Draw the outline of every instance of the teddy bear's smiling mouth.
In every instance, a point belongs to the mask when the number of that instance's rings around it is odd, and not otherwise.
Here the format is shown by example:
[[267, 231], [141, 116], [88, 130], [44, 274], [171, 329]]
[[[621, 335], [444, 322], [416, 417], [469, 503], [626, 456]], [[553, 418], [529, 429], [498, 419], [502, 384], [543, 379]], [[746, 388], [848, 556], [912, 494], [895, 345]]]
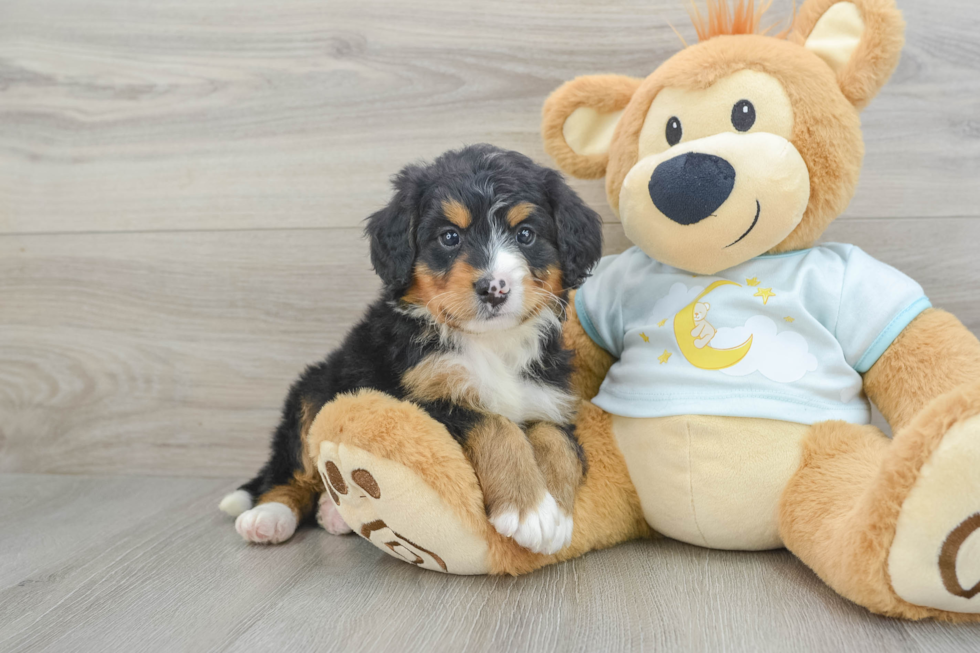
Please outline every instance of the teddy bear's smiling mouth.
[[757, 207], [757, 211], [753, 220], [751, 224], [747, 230], [736, 240], [724, 248], [727, 248], [736, 244], [742, 240], [753, 230], [757, 223], [761, 212], [761, 206], [758, 200], [756, 200]]

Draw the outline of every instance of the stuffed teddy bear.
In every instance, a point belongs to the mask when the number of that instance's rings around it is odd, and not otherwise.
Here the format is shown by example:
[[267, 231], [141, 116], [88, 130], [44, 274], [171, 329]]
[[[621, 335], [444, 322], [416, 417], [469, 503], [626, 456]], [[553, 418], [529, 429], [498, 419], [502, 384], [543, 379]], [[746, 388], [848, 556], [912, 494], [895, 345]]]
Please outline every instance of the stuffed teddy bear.
[[[459, 574], [520, 573], [655, 532], [703, 547], [751, 550], [787, 547], [841, 595], [877, 613], [913, 619], [975, 620], [980, 609], [980, 344], [954, 316], [932, 308], [917, 283], [851, 245], [814, 244], [854, 194], [863, 157], [859, 114], [892, 74], [902, 49], [904, 24], [892, 0], [805, 0], [784, 35], [759, 34], [760, 11], [751, 3], [710, 2], [707, 16], [694, 15], [700, 43], [685, 47], [644, 80], [612, 75], [579, 77], [556, 90], [543, 107], [544, 146], [565, 172], [580, 178], [605, 178], [608, 199], [635, 247], [603, 261], [570, 302], [564, 336], [576, 355], [576, 389], [584, 399], [576, 426], [589, 466], [574, 507], [573, 543], [555, 555], [534, 554], [501, 535], [488, 523], [477, 479], [461, 450], [444, 429], [413, 405], [370, 391], [338, 399], [322, 409], [309, 432], [309, 449], [345, 522], [385, 552], [423, 568]], [[895, 432], [891, 439], [870, 425], [870, 398]]]

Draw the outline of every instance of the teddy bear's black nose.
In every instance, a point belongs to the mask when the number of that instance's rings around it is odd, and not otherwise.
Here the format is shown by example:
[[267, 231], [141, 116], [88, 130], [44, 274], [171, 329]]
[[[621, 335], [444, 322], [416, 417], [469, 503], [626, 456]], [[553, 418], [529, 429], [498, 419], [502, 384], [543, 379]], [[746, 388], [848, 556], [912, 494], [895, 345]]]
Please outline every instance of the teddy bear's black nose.
[[654, 170], [649, 183], [649, 193], [654, 204], [668, 219], [683, 225], [695, 224], [710, 216], [727, 200], [734, 186], [735, 170], [727, 161], [714, 155], [699, 153], [684, 153], [661, 163]]

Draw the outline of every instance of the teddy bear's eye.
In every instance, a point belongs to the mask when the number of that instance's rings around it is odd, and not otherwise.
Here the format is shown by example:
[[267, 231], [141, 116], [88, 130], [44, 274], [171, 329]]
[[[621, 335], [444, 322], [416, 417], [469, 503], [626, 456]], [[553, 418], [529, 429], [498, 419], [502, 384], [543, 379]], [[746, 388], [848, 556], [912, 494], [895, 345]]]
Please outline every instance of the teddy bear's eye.
[[682, 126], [680, 120], [676, 117], [672, 117], [667, 121], [666, 130], [666, 139], [669, 146], [673, 146], [680, 142], [682, 135]]
[[747, 100], [740, 100], [734, 106], [732, 110], [731, 119], [733, 126], [740, 132], [748, 131], [754, 125], [756, 118], [755, 108], [751, 102]]

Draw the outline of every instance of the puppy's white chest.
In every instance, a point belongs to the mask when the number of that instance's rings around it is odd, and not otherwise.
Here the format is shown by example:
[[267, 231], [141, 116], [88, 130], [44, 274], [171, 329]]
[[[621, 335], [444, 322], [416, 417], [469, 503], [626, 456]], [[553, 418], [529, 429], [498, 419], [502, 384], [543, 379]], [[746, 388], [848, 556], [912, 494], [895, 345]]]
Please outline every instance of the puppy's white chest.
[[525, 348], [506, 348], [502, 350], [491, 343], [476, 342], [465, 344], [459, 352], [450, 356], [446, 362], [464, 368], [470, 389], [475, 391], [481, 404], [486, 410], [503, 416], [517, 423], [540, 420], [561, 423], [569, 421], [573, 403], [571, 396], [562, 390], [527, 377], [525, 372], [538, 351]]

